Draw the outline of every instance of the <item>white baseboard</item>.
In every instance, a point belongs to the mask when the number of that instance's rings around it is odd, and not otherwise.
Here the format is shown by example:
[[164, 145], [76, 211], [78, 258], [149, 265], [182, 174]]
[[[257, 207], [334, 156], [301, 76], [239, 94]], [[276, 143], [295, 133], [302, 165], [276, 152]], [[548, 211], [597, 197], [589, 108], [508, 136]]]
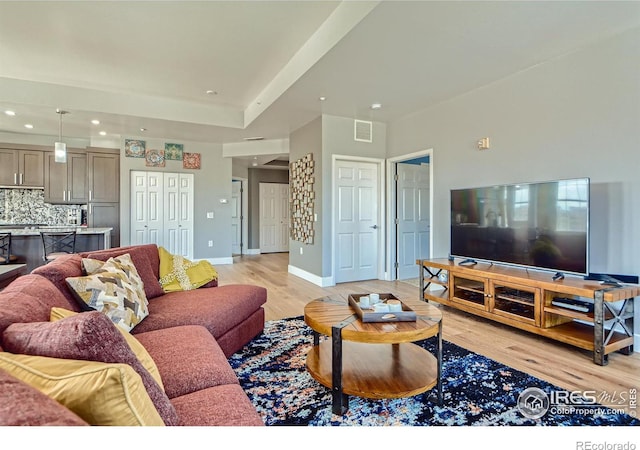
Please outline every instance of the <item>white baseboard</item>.
[[209, 262], [213, 265], [220, 265], [233, 264], [233, 258], [231, 257], [223, 257], [219, 258], [204, 258], [201, 260], [205, 260]]
[[288, 267], [288, 272], [303, 279], [321, 287], [325, 287], [334, 286], [335, 282], [333, 281], [333, 277], [321, 277], [294, 266], [290, 265]]
[[260, 249], [247, 249], [245, 254], [248, 255], [256, 255], [261, 254], [261, 253]]

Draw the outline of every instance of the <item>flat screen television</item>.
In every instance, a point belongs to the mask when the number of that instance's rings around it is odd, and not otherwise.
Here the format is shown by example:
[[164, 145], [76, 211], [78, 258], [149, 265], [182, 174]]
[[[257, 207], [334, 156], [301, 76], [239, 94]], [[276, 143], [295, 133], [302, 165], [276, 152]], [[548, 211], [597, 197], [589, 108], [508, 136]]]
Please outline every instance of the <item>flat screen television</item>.
[[585, 178], [504, 185], [451, 190], [451, 256], [473, 261], [478, 260], [486, 262], [514, 265], [565, 273], [588, 275], [589, 241], [590, 180]]

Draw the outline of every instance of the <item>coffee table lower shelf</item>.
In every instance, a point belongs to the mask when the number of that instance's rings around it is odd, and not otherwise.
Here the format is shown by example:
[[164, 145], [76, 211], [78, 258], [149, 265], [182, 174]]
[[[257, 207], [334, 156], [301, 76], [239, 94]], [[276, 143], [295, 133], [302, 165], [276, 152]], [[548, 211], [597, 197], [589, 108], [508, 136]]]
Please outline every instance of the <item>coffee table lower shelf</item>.
[[[438, 363], [436, 357], [426, 350], [413, 343], [391, 344], [375, 344], [343, 341], [342, 394], [375, 399], [408, 397], [418, 395], [431, 389], [437, 385], [438, 377]], [[313, 378], [331, 390], [333, 385], [332, 362], [332, 343], [330, 338], [315, 346], [308, 352], [306, 361], [307, 369]]]

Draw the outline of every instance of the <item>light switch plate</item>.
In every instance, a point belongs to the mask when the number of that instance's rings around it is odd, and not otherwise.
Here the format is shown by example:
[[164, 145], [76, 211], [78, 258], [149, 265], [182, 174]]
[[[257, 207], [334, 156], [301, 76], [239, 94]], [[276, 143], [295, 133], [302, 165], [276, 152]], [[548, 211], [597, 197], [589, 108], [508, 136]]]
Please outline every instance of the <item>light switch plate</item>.
[[214, 212], [207, 212], [206, 216], [208, 220], [209, 219], [213, 219], [214, 217]]

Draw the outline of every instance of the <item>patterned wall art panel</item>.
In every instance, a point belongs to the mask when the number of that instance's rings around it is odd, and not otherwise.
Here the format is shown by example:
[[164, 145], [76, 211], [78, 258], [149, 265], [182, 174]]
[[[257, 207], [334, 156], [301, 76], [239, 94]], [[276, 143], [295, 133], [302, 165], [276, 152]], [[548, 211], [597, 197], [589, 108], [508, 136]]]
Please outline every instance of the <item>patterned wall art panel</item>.
[[315, 199], [314, 184], [315, 180], [314, 175], [314, 164], [313, 155], [310, 153], [295, 162], [290, 163], [289, 179], [290, 195], [290, 235], [291, 239], [302, 242], [306, 244], [313, 244], [314, 238], [314, 231], [313, 227], [314, 219], [314, 203]]
[[165, 159], [170, 160], [183, 161], [183, 152], [184, 148], [183, 144], [169, 143], [165, 143]]
[[125, 139], [125, 156], [128, 157], [141, 158], [145, 158], [146, 149], [146, 145], [145, 141], [139, 140]]

